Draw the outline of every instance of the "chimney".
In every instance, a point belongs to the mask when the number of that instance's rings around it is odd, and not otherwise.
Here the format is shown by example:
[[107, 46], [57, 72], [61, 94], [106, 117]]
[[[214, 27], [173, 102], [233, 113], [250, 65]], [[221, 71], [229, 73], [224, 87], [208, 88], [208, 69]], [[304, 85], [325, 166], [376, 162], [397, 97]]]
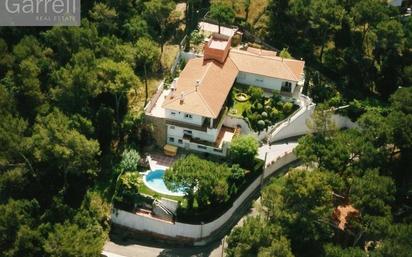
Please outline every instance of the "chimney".
[[196, 80], [195, 89], [197, 93], [198, 88], [200, 84], [200, 80]]
[[184, 102], [184, 93], [182, 92], [180, 96], [180, 104], [183, 104]]

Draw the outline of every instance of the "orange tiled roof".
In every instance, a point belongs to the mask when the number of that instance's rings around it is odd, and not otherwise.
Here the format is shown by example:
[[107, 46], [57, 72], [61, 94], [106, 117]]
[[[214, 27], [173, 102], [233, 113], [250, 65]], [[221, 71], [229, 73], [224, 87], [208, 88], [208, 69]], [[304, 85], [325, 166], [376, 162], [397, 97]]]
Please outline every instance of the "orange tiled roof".
[[[212, 60], [206, 61], [201, 58], [196, 58], [188, 61], [188, 62], [177, 80], [176, 89], [173, 94], [173, 96], [169, 95], [165, 100], [162, 107], [172, 110], [199, 115], [211, 118], [217, 118], [229, 93], [231, 88], [234, 83], [238, 73], [238, 70], [232, 60], [228, 59], [222, 64]], [[196, 81], [199, 81], [199, 85], [196, 90]], [[183, 102], [180, 101], [181, 97], [183, 93]]]
[[246, 51], [232, 49], [229, 54], [230, 60], [231, 58], [239, 70], [239, 71], [271, 77], [283, 79], [297, 82], [301, 80], [303, 73], [304, 61], [288, 59], [284, 59], [280, 57], [266, 56], [261, 56], [257, 54]]
[[[239, 71], [283, 79], [291, 81], [300, 81], [303, 73], [304, 61], [285, 59], [279, 57], [267, 56], [261, 56], [250, 52], [232, 49], [229, 53], [229, 57], [222, 63], [212, 60], [205, 60], [202, 58], [197, 58], [189, 60], [179, 77], [176, 83], [176, 89], [172, 95], [167, 96], [162, 106], [163, 108], [211, 118], [217, 118], [229, 93], [231, 88], [235, 81]], [[199, 81], [198, 87], [196, 87], [197, 81]], [[181, 101], [181, 95], [183, 95], [183, 101]]]
[[254, 54], [261, 56], [277, 57], [275, 56], [277, 56], [277, 52], [273, 51], [267, 50], [251, 47], [249, 47], [251, 46], [247, 47], [246, 51], [247, 51]]

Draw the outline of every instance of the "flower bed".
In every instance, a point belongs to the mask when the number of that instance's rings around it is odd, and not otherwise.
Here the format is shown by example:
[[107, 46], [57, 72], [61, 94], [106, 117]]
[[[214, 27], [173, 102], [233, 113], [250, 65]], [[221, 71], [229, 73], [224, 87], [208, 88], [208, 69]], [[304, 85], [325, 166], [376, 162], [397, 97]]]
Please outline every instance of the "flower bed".
[[[236, 85], [233, 90], [232, 95], [232, 105], [229, 111], [230, 114], [241, 117], [245, 117], [249, 122], [253, 130], [257, 131], [261, 131], [289, 116], [300, 107], [296, 105], [291, 101], [286, 101], [280, 96], [279, 92], [274, 91], [271, 97], [266, 96], [261, 88], [247, 85]], [[249, 97], [246, 101], [244, 97], [241, 97], [239, 102], [239, 96], [245, 96], [245, 95]]]
[[250, 98], [250, 96], [245, 93], [241, 92], [237, 93], [236, 92], [235, 99], [236, 101], [241, 102], [245, 102], [249, 100]]

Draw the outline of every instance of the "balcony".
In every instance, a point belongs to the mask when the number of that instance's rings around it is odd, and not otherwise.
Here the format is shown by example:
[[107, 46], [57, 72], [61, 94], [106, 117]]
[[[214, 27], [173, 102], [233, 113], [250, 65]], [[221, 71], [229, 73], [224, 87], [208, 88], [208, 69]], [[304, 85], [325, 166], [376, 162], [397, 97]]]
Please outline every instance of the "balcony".
[[200, 138], [193, 138], [192, 136], [187, 134], [183, 136], [183, 139], [195, 144], [202, 145], [219, 149], [220, 148], [222, 148], [224, 142], [231, 142], [232, 139], [235, 133], [235, 129], [223, 126], [222, 126], [215, 142], [211, 142], [199, 139]]
[[208, 129], [217, 129], [221, 128], [226, 114], [227, 112], [227, 108], [224, 108], [216, 119], [213, 119], [213, 125], [211, 128], [210, 123], [210, 118], [205, 118], [205, 119], [202, 125], [198, 125], [181, 121], [170, 119], [166, 119], [166, 124], [184, 128], [201, 131], [206, 133]]

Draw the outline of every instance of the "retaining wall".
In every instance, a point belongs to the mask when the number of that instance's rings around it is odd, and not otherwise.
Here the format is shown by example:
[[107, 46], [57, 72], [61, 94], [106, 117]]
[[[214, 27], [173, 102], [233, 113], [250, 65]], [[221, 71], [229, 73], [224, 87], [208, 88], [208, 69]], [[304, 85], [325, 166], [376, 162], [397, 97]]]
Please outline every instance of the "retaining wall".
[[[272, 132], [270, 142], [274, 142], [293, 137], [304, 135], [310, 133], [310, 128], [308, 128], [307, 123], [315, 109], [315, 104], [305, 107], [307, 108], [302, 108], [302, 110], [289, 120], [279, 125], [276, 130]], [[352, 128], [358, 126], [353, 122], [347, 117], [337, 114], [333, 114], [332, 117], [337, 129], [348, 128]]]

